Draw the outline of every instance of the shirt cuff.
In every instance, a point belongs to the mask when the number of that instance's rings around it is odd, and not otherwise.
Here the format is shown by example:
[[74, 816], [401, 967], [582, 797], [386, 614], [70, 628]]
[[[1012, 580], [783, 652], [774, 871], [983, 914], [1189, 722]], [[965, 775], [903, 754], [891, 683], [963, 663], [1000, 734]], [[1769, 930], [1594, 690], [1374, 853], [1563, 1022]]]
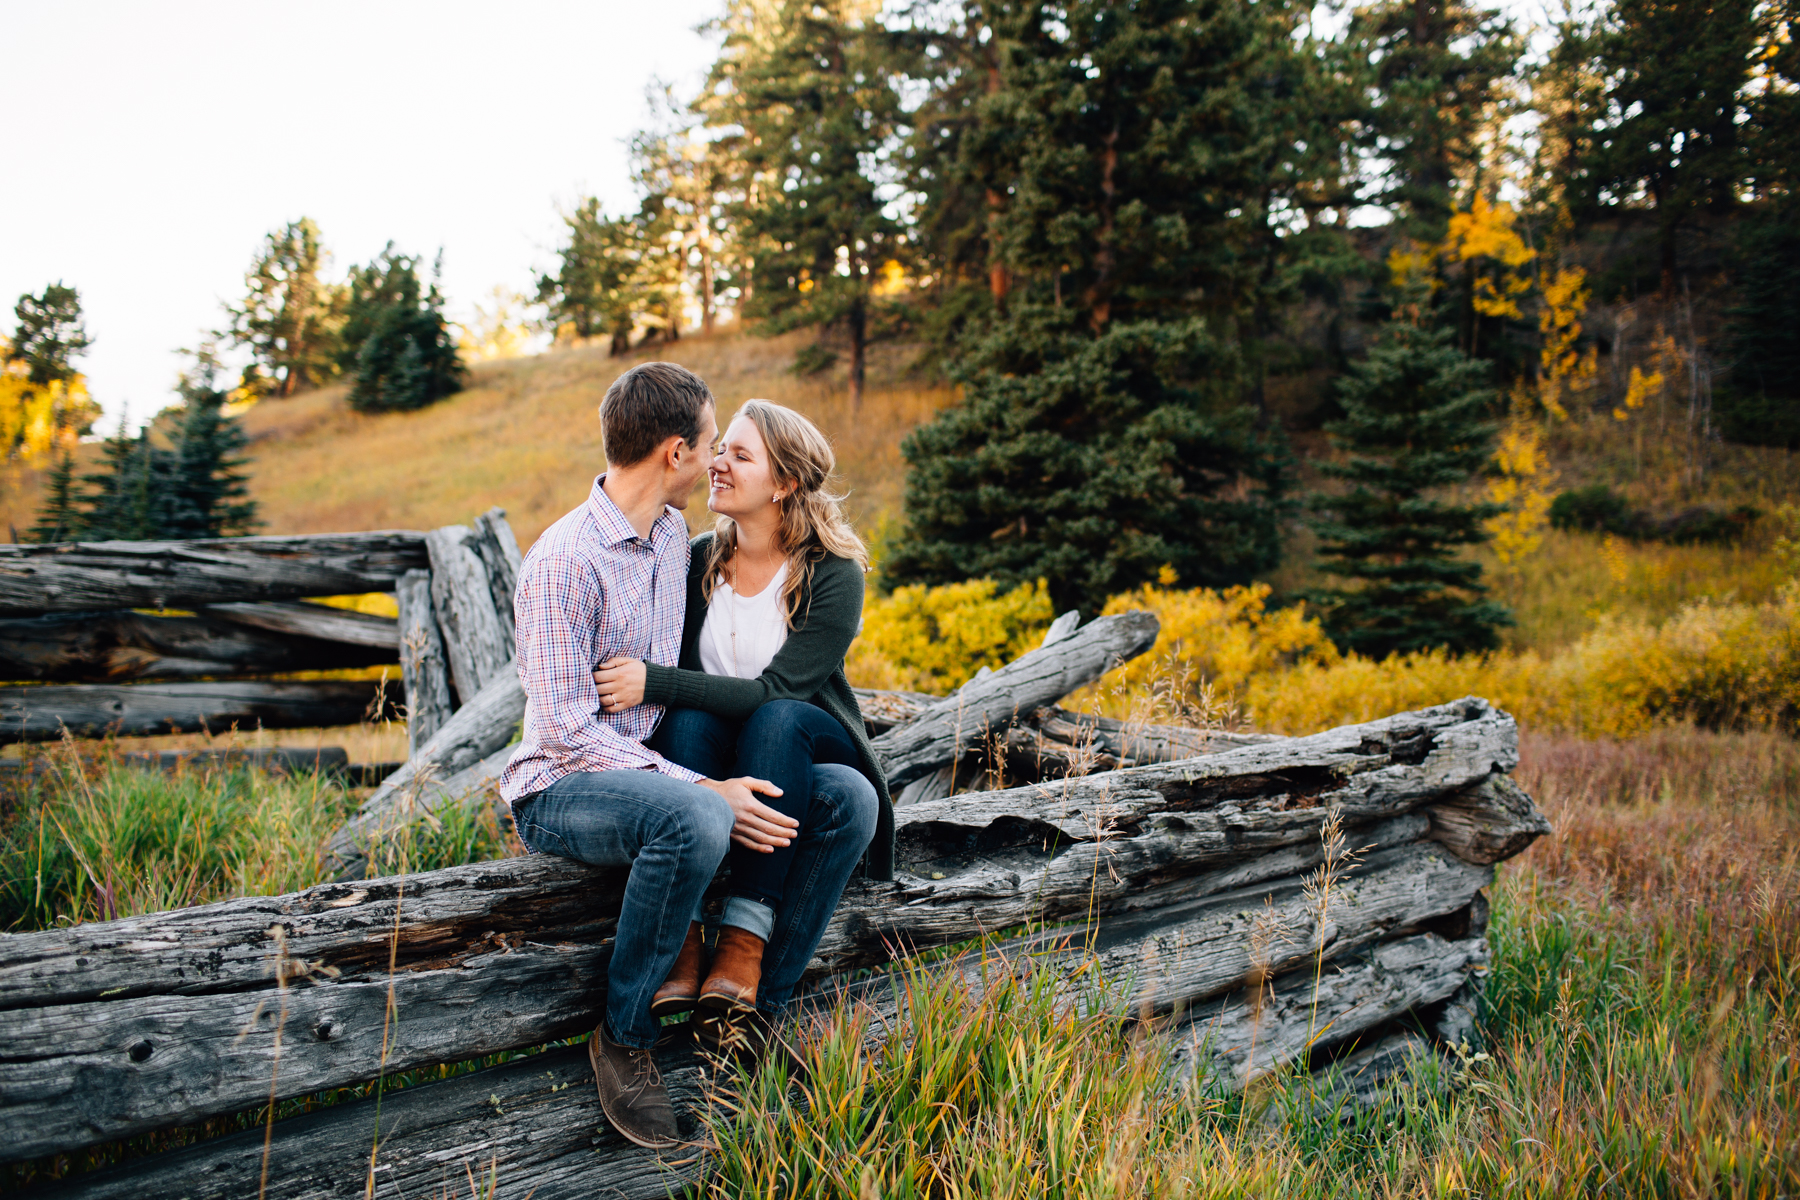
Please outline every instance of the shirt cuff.
[[706, 777], [690, 769], [665, 759], [659, 759], [656, 769], [661, 773], [672, 778], [692, 783], [698, 783]]

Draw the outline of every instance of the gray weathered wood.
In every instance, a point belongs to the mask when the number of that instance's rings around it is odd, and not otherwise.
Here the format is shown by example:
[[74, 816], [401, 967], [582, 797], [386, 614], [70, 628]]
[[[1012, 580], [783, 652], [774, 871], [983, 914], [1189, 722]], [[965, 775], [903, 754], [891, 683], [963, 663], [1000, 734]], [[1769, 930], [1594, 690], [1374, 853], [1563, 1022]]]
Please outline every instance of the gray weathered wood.
[[417, 754], [450, 718], [454, 710], [443, 643], [432, 607], [429, 571], [410, 571], [396, 584], [402, 674], [407, 698], [409, 757]]
[[514, 618], [514, 602], [518, 575], [522, 562], [521, 552], [504, 510], [496, 506], [477, 518], [472, 525], [473, 536], [470, 545], [481, 559], [485, 568], [495, 612], [500, 619], [510, 658], [515, 629]]
[[1047, 629], [1039, 647], [1046, 647], [1073, 635], [1077, 631], [1080, 621], [1079, 610], [1070, 610], [1057, 617]]
[[[149, 683], [130, 686], [70, 685], [0, 688], [0, 743], [58, 740], [65, 729], [77, 736], [132, 736], [189, 732], [220, 732], [231, 729], [322, 727], [356, 724], [372, 711], [383, 694], [381, 683], [358, 681], [276, 682], [270, 681]], [[390, 683], [389, 700], [399, 689]]]
[[513, 647], [510, 614], [505, 619], [496, 607], [487, 565], [476, 547], [481, 540], [468, 526], [454, 525], [431, 531], [425, 536], [431, 559], [431, 590], [433, 605], [456, 690], [465, 703], [501, 674], [512, 674]]
[[871, 737], [914, 719], [943, 698], [923, 693], [899, 691], [884, 691], [858, 688], [853, 690], [867, 729]]
[[391, 656], [397, 654], [399, 646], [399, 626], [395, 619], [322, 605], [293, 602], [265, 602], [212, 605], [201, 611], [231, 623], [329, 641], [380, 649]]
[[1429, 932], [1381, 944], [1350, 960], [1327, 967], [1316, 980], [1308, 969], [1291, 973], [1267, 986], [1259, 1004], [1242, 993], [1191, 1014], [1174, 1057], [1177, 1076], [1202, 1077], [1235, 1090], [1250, 1080], [1276, 1070], [1310, 1051], [1338, 1045], [1414, 1009], [1450, 998], [1489, 957], [1485, 938], [1449, 941]]
[[511, 741], [524, 716], [526, 697], [516, 673], [510, 666], [491, 681], [486, 688], [465, 702], [410, 760], [366, 799], [352, 819], [335, 832], [326, 851], [342, 872], [358, 872], [364, 856], [360, 844], [420, 815], [416, 801], [429, 783], [446, 780], [504, 748]]
[[1165, 762], [1282, 740], [1272, 735], [1130, 722], [1048, 707], [1031, 714], [1029, 725], [1050, 739], [1072, 745], [1091, 744], [1100, 751], [1135, 764]]
[[1506, 775], [1491, 775], [1474, 786], [1436, 803], [1427, 810], [1432, 826], [1432, 836], [1461, 857], [1473, 863], [1490, 864], [1521, 854], [1535, 839], [1552, 831], [1549, 822], [1524, 791]]
[[301, 536], [275, 536], [185, 541], [127, 541], [0, 546], [0, 616], [35, 616], [43, 613], [138, 608], [187, 608], [228, 602], [274, 600], [391, 590], [404, 571], [428, 566], [423, 534], [411, 530]]
[[890, 789], [900, 788], [950, 762], [1043, 705], [1050, 704], [1152, 647], [1159, 625], [1154, 615], [1140, 611], [1099, 618], [1069, 638], [1026, 654], [992, 674], [974, 679], [909, 723], [876, 737], [873, 744], [885, 765]]
[[363, 667], [394, 660], [393, 644], [381, 648], [278, 633], [233, 623], [204, 610], [189, 617], [154, 616], [127, 610], [48, 614], [38, 618], [0, 619], [0, 679], [40, 682], [123, 682], [140, 679], [184, 679]]

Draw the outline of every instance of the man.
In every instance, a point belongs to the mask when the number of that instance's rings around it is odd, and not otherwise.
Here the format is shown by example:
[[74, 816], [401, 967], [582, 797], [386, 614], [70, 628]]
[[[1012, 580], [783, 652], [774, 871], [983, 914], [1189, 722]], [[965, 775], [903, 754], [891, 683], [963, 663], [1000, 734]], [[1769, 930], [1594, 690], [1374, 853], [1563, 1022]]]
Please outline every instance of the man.
[[652, 704], [606, 713], [591, 673], [609, 658], [626, 657], [673, 666], [679, 660], [690, 544], [680, 511], [710, 463], [717, 433], [715, 400], [702, 380], [678, 365], [652, 361], [628, 371], [609, 388], [600, 409], [608, 471], [596, 479], [586, 502], [548, 528], [523, 559], [516, 597], [517, 663], [528, 702], [521, 743], [501, 777], [500, 788], [527, 848], [598, 865], [631, 865], [610, 964], [605, 1016], [589, 1043], [601, 1104], [613, 1127], [637, 1145], [663, 1150], [679, 1142], [672, 1106], [651, 1052], [660, 1031], [650, 1003], [675, 966], [691, 920], [732, 839], [752, 848], [788, 845], [798, 822], [756, 799], [780, 790], [755, 779], [708, 780], [644, 747], [663, 711]]

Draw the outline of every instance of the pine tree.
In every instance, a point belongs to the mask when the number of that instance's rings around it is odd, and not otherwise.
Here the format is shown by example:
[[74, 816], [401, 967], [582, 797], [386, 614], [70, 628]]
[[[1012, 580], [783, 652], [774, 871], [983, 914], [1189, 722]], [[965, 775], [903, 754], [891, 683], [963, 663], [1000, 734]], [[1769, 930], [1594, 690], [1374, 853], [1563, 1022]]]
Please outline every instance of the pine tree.
[[89, 505], [83, 535], [86, 540], [145, 540], [163, 537], [171, 514], [172, 455], [152, 443], [149, 425], [144, 427], [135, 438], [127, 433], [123, 414], [116, 434], [106, 440], [102, 450], [103, 469], [82, 476], [87, 489], [84, 501]]
[[908, 252], [899, 223], [889, 214], [876, 178], [894, 145], [901, 113], [885, 29], [877, 19], [879, 8], [862, 0], [782, 0], [766, 5], [737, 1], [726, 21], [727, 37], [710, 85], [716, 119], [743, 127], [742, 155], [760, 182], [739, 212], [752, 265], [753, 290], [743, 312], [769, 335], [804, 328], [839, 331], [848, 343], [852, 406], [862, 402], [868, 345], [892, 333], [898, 306], [887, 299], [883, 285], [889, 262], [903, 264]]
[[907, 526], [883, 569], [884, 582], [939, 582], [987, 576], [1009, 584], [1044, 578], [1058, 605], [1095, 613], [1109, 595], [1160, 578], [1165, 565], [1187, 586], [1241, 583], [1278, 561], [1287, 460], [1277, 433], [1261, 434], [1243, 397], [1244, 372], [1234, 333], [1257, 281], [1242, 261], [1267, 173], [1256, 88], [1272, 47], [1260, 14], [1233, 0], [1153, 0], [1128, 6], [1092, 1], [1057, 10], [989, 7], [998, 81], [968, 115], [961, 137], [1003, 203], [985, 212], [982, 232], [1006, 278], [1003, 298], [989, 282], [987, 308], [968, 319], [951, 367], [964, 399], [908, 438]]
[[354, 381], [348, 403], [363, 412], [400, 411], [421, 408], [457, 391], [462, 385], [463, 367], [443, 313], [443, 300], [434, 278], [427, 290], [417, 277], [417, 259], [395, 253], [391, 242], [380, 258], [352, 275], [352, 299], [346, 311], [345, 338], [347, 347], [355, 338]]
[[1369, 199], [1399, 207], [1418, 236], [1432, 241], [1442, 236], [1459, 185], [1469, 183], [1480, 163], [1482, 132], [1494, 122], [1494, 108], [1525, 47], [1501, 13], [1459, 0], [1379, 0], [1354, 11], [1346, 40], [1372, 98], [1362, 118], [1364, 156], [1381, 169]]
[[551, 325], [583, 339], [605, 334], [611, 337], [611, 354], [623, 354], [629, 347], [629, 336], [641, 307], [635, 282], [643, 249], [642, 229], [634, 218], [605, 216], [597, 199], [589, 197], [563, 218], [568, 230], [568, 240], [559, 253], [561, 260], [557, 274], [538, 277], [537, 300], [547, 307]]
[[1491, 650], [1498, 645], [1497, 628], [1512, 622], [1506, 608], [1482, 598], [1481, 564], [1457, 557], [1458, 549], [1488, 540], [1482, 522], [1502, 510], [1492, 503], [1460, 504], [1441, 498], [1442, 490], [1468, 481], [1491, 455], [1496, 427], [1485, 418], [1494, 396], [1485, 385], [1490, 365], [1465, 355], [1453, 345], [1453, 330], [1420, 328], [1404, 319], [1387, 323], [1377, 344], [1339, 380], [1338, 393], [1346, 416], [1324, 427], [1346, 459], [1319, 463], [1322, 472], [1351, 484], [1346, 494], [1315, 498], [1328, 517], [1318, 524], [1326, 570], [1357, 585], [1317, 594], [1328, 629], [1341, 648], [1374, 657], [1442, 647], [1459, 652]]
[[239, 536], [250, 533], [258, 524], [256, 502], [249, 499], [244, 468], [249, 460], [240, 454], [249, 440], [237, 420], [221, 412], [228, 395], [215, 385], [219, 365], [211, 345], [197, 350], [195, 367], [183, 375], [178, 389], [186, 405], [175, 433], [167, 515], [157, 536], [182, 539]]
[[228, 334], [236, 345], [249, 348], [255, 363], [246, 376], [247, 385], [281, 398], [328, 381], [338, 368], [342, 296], [321, 277], [330, 262], [319, 228], [311, 219], [303, 217], [266, 236], [245, 277], [247, 292], [242, 302], [227, 309], [231, 322]]
[[20, 297], [14, 309], [17, 325], [6, 357], [25, 364], [29, 383], [41, 387], [57, 382], [70, 382], [78, 377], [72, 362], [92, 345], [92, 340], [87, 334], [78, 291], [59, 282], [47, 286], [40, 295], [26, 294]]
[[1800, 342], [1794, 335], [1800, 324], [1800, 201], [1791, 196], [1770, 204], [1741, 223], [1735, 232], [1735, 303], [1730, 309], [1725, 341], [1730, 358], [1729, 383], [1715, 395], [1714, 410], [1726, 437], [1743, 443], [1800, 447]]
[[42, 544], [79, 540], [84, 536], [85, 518], [80, 509], [74, 474], [73, 452], [66, 451], [49, 476], [44, 504], [27, 536], [33, 542]]

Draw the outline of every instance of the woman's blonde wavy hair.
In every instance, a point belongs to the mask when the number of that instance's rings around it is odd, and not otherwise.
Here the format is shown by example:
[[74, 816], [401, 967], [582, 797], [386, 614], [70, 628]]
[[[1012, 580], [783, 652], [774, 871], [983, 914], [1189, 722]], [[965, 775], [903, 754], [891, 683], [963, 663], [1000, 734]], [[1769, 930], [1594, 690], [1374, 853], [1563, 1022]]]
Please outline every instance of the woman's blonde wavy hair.
[[[775, 483], [787, 492], [778, 503], [780, 512], [778, 536], [789, 562], [781, 598], [788, 628], [795, 627], [801, 595], [809, 588], [815, 564], [828, 554], [854, 560], [865, 573], [869, 567], [868, 551], [842, 511], [846, 494], [829, 488], [836, 460], [830, 442], [808, 418], [789, 408], [761, 399], [750, 399], [735, 414], [750, 419], [762, 437]], [[702, 591], [709, 603], [720, 575], [737, 550], [737, 525], [730, 517], [718, 516]]]

